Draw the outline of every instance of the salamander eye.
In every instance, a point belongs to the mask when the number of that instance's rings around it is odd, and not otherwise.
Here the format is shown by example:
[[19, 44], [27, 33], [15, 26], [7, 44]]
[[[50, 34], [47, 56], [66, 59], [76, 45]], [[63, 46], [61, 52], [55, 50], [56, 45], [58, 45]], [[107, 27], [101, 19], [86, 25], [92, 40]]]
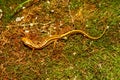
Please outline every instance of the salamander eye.
[[30, 39], [23, 37], [22, 40], [25, 44], [30, 44], [32, 41]]
[[27, 39], [23, 37], [21, 40], [24, 42], [26, 42]]

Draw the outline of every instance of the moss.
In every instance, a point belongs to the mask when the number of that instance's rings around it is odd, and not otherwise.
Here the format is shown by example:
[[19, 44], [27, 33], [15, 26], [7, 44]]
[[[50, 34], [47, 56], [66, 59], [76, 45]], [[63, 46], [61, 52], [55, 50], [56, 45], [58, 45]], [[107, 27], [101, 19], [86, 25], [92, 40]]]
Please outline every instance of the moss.
[[[103, 0], [99, 1], [93, 0], [72, 0], [68, 3], [63, 0], [59, 0], [59, 4], [57, 0], [45, 1], [47, 0], [41, 1], [41, 0], [37, 2], [31, 6], [24, 10], [19, 12], [13, 18], [20, 15], [24, 16], [24, 20], [20, 22], [16, 22], [14, 19], [10, 19], [11, 13], [15, 13], [17, 9], [20, 9], [23, 5], [19, 8], [15, 8], [27, 0], [0, 0], [0, 6], [4, 12], [4, 16], [0, 22], [1, 23], [8, 26], [0, 27], [1, 32], [0, 35], [0, 56], [1, 63], [0, 67], [1, 73], [1, 79], [10, 79], [33, 80], [43, 80], [47, 79], [50, 80], [59, 79], [57, 80], [64, 79], [62, 80], [71, 79], [78, 80], [82, 79], [88, 80], [92, 79], [93, 80], [119, 80], [120, 66], [119, 68], [120, 60], [120, 42], [119, 32], [120, 20], [120, 11], [119, 0], [113, 1]], [[80, 34], [74, 34], [70, 36], [66, 39], [60, 39], [56, 44], [56, 48], [53, 48], [53, 44], [46, 46], [45, 49], [37, 50], [33, 50], [33, 51], [22, 43], [20, 38], [24, 36], [24, 35], [29, 37], [32, 39], [37, 41], [40, 35], [49, 34], [57, 34], [57, 33], [61, 34], [73, 29], [81, 29], [92, 36], [99, 36], [103, 31], [105, 26], [109, 26], [108, 30], [105, 33], [102, 38], [96, 40], [92, 40]], [[30, 25], [26, 26], [19, 26], [24, 24], [28, 24], [31, 23], [37, 23], [37, 25], [31, 26]], [[72, 18], [68, 16], [74, 16], [74, 22], [72, 24], [71, 20]], [[27, 35], [24, 31], [31, 31]], [[72, 12], [69, 15], [69, 9]], [[53, 32], [50, 31], [50, 28], [52, 28]], [[42, 29], [46, 32], [41, 32]], [[52, 20], [51, 24], [49, 22]], [[12, 9], [9, 8], [12, 6]], [[49, 11], [53, 10], [53, 12]], [[40, 39], [41, 41], [41, 36]]]

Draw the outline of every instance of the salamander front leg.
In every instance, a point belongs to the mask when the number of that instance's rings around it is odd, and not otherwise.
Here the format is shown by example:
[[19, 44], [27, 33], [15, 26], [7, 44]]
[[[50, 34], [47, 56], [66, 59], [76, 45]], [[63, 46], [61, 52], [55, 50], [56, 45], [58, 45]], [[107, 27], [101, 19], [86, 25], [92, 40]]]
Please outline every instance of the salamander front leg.
[[34, 52], [35, 48], [32, 48], [32, 54]]
[[54, 40], [53, 50], [54, 49], [56, 48], [56, 44], [58, 39]]

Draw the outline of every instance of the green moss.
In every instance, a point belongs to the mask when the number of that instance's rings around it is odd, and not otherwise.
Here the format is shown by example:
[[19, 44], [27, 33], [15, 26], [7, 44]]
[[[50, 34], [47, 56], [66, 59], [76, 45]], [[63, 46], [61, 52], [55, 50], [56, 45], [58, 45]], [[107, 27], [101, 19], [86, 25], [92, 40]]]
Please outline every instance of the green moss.
[[[85, 1], [81, 0], [71, 0], [70, 3], [70, 9], [74, 11], [76, 11], [80, 7], [84, 5], [84, 3], [91, 4], [95, 4], [97, 9], [98, 10], [95, 10], [93, 14], [85, 23], [85, 25], [89, 25], [85, 27], [86, 32], [90, 34], [92, 36], [98, 36], [102, 33], [103, 29], [103, 26], [109, 26], [108, 30], [105, 33], [102, 38], [101, 38], [97, 40], [91, 40], [84, 37], [83, 35], [79, 34], [72, 35], [66, 40], [62, 40], [60, 41], [65, 43], [63, 50], [63, 51], [60, 50], [56, 52], [53, 51], [55, 50], [48, 50], [53, 48], [48, 48], [48, 47], [42, 50], [36, 50], [32, 52], [31, 50], [26, 47], [27, 48], [20, 48], [18, 52], [14, 50], [7, 51], [5, 51], [10, 49], [4, 47], [4, 48], [0, 50], [0, 55], [2, 55], [1, 60], [3, 60], [4, 61], [0, 61], [1, 63], [2, 78], [0, 79], [3, 79], [7, 77], [9, 79], [14, 79], [14, 78], [22, 80], [46, 80], [44, 79], [53, 80], [65, 80], [69, 79], [78, 80], [118, 80], [120, 79], [120, 56], [120, 42], [119, 44], [120, 36], [119, 32], [120, 20], [120, 11], [119, 0], [113, 1], [103, 0], [96, 2], [96, 0]], [[21, 8], [21, 7], [11, 10], [9, 6], [18, 4], [17, 5], [24, 3], [25, 0], [0, 0], [0, 5], [2, 5], [2, 8], [4, 12], [3, 22], [6, 22], [11, 21], [10, 18], [11, 14], [8, 13], [14, 13], [15, 9], [15, 13], [17, 9]], [[46, 4], [48, 3], [43, 1], [41, 5], [43, 6], [45, 10], [43, 10], [46, 14], [50, 14], [47, 7], [52, 5], [48, 5]], [[80, 27], [77, 23], [73, 28], [80, 29], [82, 25], [82, 23]], [[66, 18], [66, 15], [64, 20], [68, 23], [67, 24], [69, 25], [69, 21], [68, 16]], [[103, 23], [102, 20], [99, 24], [99, 22], [102, 18], [106, 17], [106, 19]], [[9, 43], [4, 43], [6, 44], [1, 46], [5, 46], [11, 44]], [[1, 43], [4, 42], [4, 41], [5, 40], [1, 39]], [[19, 57], [21, 59], [16, 59], [16, 57], [18, 58]], [[16, 38], [15, 41], [19, 41]], [[56, 3], [56, 5], [61, 5]], [[6, 37], [5, 35], [6, 42], [7, 41]], [[18, 60], [19, 64], [16, 62]], [[11, 47], [12, 46], [13, 48], [13, 45], [9, 46]], [[1, 38], [2, 36], [3, 35], [0, 35]], [[45, 49], [45, 54], [44, 52]], [[61, 55], [63, 54], [64, 56]]]
[[[15, 15], [14, 14], [21, 9], [22, 9], [23, 5], [31, 0], [25, 0], [27, 1], [23, 0], [0, 0], [0, 6], [3, 10], [4, 14], [3, 19], [2, 19], [4, 23], [5, 24], [11, 21], [12, 18], [16, 18], [14, 17]], [[12, 8], [13, 5], [17, 5], [16, 4], [18, 5], [14, 8]], [[24, 3], [24, 1], [25, 1], [25, 2]]]

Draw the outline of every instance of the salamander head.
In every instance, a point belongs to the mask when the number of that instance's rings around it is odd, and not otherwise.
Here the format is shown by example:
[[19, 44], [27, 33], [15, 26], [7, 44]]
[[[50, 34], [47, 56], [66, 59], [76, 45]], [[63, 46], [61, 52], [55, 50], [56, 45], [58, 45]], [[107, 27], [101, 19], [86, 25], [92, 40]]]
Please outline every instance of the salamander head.
[[39, 48], [39, 46], [33, 42], [33, 41], [26, 37], [22, 37], [22, 39], [21, 39], [25, 45], [26, 45], [33, 49], [34, 48]]

